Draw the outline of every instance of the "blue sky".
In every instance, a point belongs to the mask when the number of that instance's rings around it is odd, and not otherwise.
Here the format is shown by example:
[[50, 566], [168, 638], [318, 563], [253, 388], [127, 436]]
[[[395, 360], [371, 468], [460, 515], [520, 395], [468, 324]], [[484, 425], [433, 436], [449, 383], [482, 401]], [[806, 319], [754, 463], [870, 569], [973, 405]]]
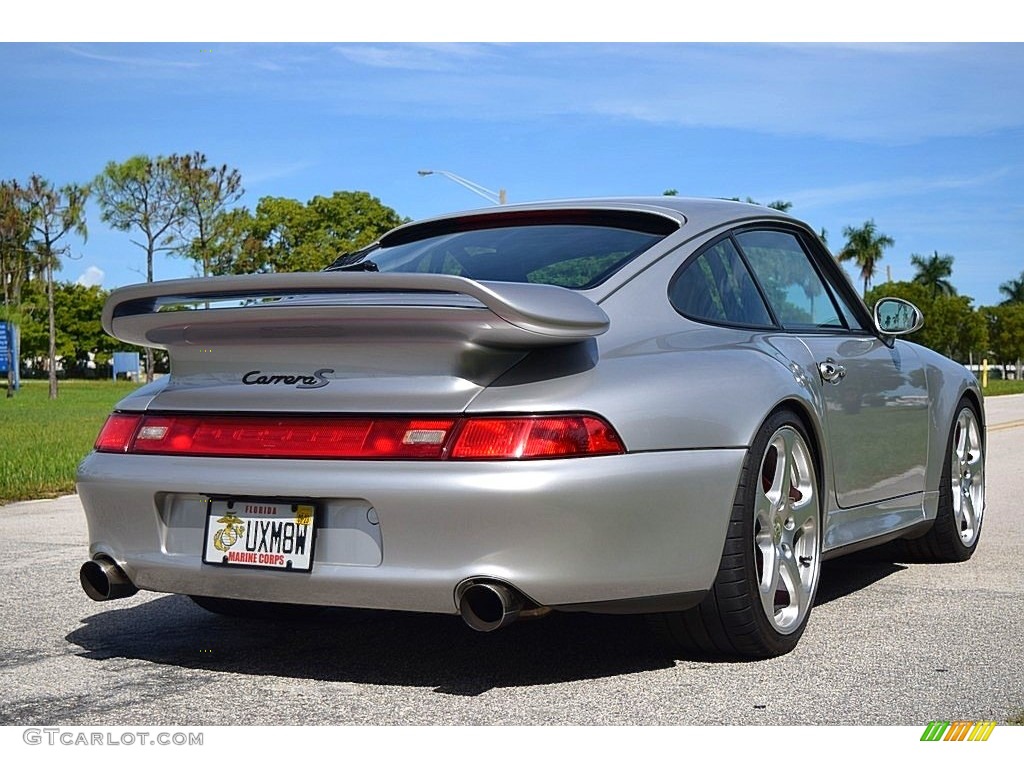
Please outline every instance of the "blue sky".
[[[511, 202], [574, 196], [658, 194], [671, 187], [686, 195], [790, 200], [793, 214], [826, 231], [833, 251], [843, 245], [842, 229], [871, 219], [896, 242], [880, 265], [899, 280], [911, 277], [910, 254], [953, 254], [953, 282], [979, 305], [999, 302], [998, 285], [1024, 271], [1024, 44], [431, 43], [257, 44], [235, 43], [6, 43], [0, 49], [0, 177], [23, 179], [35, 171], [57, 183], [89, 181], [110, 159], [196, 151], [241, 170], [249, 208], [266, 195], [305, 199], [339, 190], [367, 190], [403, 215], [418, 218], [487, 204], [445, 177], [419, 177], [418, 168], [447, 169], [492, 189], [505, 188]], [[109, 231], [91, 206], [88, 242], [76, 242], [62, 279], [99, 279], [108, 288], [144, 280], [144, 255], [125, 234]], [[191, 275], [189, 262], [161, 256], [155, 266], [157, 280]]]

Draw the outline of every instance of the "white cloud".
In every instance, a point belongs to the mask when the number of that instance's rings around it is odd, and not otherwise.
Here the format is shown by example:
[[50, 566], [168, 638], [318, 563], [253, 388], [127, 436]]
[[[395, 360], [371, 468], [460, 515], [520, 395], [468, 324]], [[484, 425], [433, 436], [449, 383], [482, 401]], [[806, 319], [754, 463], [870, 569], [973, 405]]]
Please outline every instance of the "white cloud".
[[85, 269], [75, 282], [79, 285], [89, 287], [102, 285], [105, 276], [105, 272], [97, 266], [93, 265]]
[[259, 185], [263, 183], [293, 176], [313, 166], [313, 161], [294, 161], [296, 162], [277, 164], [269, 163], [262, 165], [254, 165], [245, 170], [243, 177], [246, 185], [250, 187]]
[[377, 68], [410, 70], [431, 72], [450, 71], [457, 71], [466, 66], [468, 61], [482, 58], [488, 55], [486, 46], [474, 44], [408, 44], [399, 46], [391, 45], [362, 45], [335, 46], [333, 50], [354, 63]]
[[[200, 61], [175, 60], [146, 56], [133, 56], [113, 55], [105, 53], [101, 53], [75, 46], [66, 46], [65, 51], [80, 57], [92, 60], [136, 68], [159, 68], [182, 69], [194, 69], [200, 66]], [[154, 50], [161, 50], [155, 46]], [[103, 51], [109, 48], [102, 48]]]
[[1014, 173], [1012, 168], [1005, 167], [972, 176], [918, 177], [889, 178], [835, 186], [791, 191], [781, 195], [785, 199], [794, 201], [800, 209], [813, 208], [866, 200], [874, 200], [916, 196], [935, 192], [983, 187], [994, 183]]
[[621, 74], [604, 82], [588, 81], [580, 89], [579, 105], [610, 116], [671, 125], [729, 128], [789, 136], [811, 136], [888, 144], [912, 143], [936, 137], [974, 136], [1024, 126], [1024, 103], [1010, 99], [1024, 54], [1020, 46], [963, 45], [865, 46], [833, 45], [682, 45], [641, 47], [626, 55], [619, 46], [609, 52], [625, 64]]

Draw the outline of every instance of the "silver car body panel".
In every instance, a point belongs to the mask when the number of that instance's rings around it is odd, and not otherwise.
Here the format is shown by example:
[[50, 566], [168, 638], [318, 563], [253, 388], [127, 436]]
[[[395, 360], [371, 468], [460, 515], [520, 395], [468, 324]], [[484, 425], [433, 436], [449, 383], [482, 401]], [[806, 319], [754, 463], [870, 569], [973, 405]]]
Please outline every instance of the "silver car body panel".
[[[90, 553], [115, 556], [134, 583], [142, 589], [262, 600], [455, 613], [454, 587], [466, 578], [493, 578], [511, 583], [541, 605], [558, 606], [705, 590], [716, 572], [727, 518], [710, 511], [730, 508], [744, 453], [742, 449], [710, 451], [666, 451], [580, 459], [503, 463], [352, 462], [209, 459], [91, 454], [81, 465], [77, 486], [89, 518]], [[321, 500], [326, 510], [316, 547], [316, 564], [312, 574], [253, 571], [202, 564], [201, 556], [206, 494], [252, 497], [289, 495]], [[379, 563], [373, 561], [374, 537], [364, 524], [371, 506], [379, 522]]]
[[[160, 283], [115, 290], [104, 313], [104, 326], [118, 337], [168, 348], [173, 373], [126, 397], [120, 410], [295, 413], [598, 414], [612, 425], [628, 451], [625, 455], [523, 462], [300, 461], [91, 454], [80, 464], [78, 486], [89, 522], [91, 555], [109, 555], [142, 589], [240, 598], [454, 613], [454, 589], [465, 578], [489, 578], [508, 582], [542, 605], [568, 607], [706, 591], [714, 580], [746, 450], [769, 414], [784, 405], [801, 413], [814, 443], [824, 504], [822, 547], [826, 556], [911, 530], [935, 517], [941, 470], [956, 405], [965, 394], [983, 407], [977, 384], [964, 368], [920, 346], [859, 331], [828, 334], [715, 326], [682, 317], [665, 293], [674, 273], [706, 244], [739, 225], [783, 226], [819, 242], [810, 228], [777, 211], [731, 202], [659, 198], [551, 202], [502, 208], [503, 213], [572, 209], [642, 211], [676, 221], [680, 227], [595, 288], [578, 291], [533, 284], [485, 283], [443, 275], [344, 273], [264, 275]], [[200, 557], [202, 506], [210, 494], [258, 498], [289, 496], [322, 501], [324, 541], [310, 575], [204, 566]], [[309, 389], [282, 382], [253, 386], [254, 378], [314, 374], [325, 383]], [[824, 383], [817, 367], [828, 356], [843, 362], [849, 373], [839, 384]], [[273, 302], [206, 310], [206, 302], [261, 296]], [[837, 268], [830, 278], [867, 315], [848, 279]], [[161, 303], [191, 303], [192, 311], [157, 311]], [[366, 523], [371, 507], [380, 524]], [[457, 216], [492, 215], [492, 209]]]
[[815, 360], [833, 359], [844, 366], [847, 374], [837, 384], [822, 384], [829, 435], [829, 451], [833, 459], [832, 477], [839, 506], [849, 508], [924, 491], [928, 444], [928, 391], [924, 367], [911, 345], [902, 344], [889, 346], [876, 337], [857, 335], [841, 338], [808, 335], [803, 338]]

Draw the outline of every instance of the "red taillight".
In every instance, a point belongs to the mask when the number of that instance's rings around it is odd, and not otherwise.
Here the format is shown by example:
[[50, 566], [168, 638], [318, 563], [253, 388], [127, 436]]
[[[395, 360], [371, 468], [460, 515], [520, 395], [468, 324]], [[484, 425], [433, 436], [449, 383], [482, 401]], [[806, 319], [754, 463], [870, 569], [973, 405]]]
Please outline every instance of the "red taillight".
[[623, 453], [623, 448], [616, 434], [603, 420], [592, 416], [558, 416], [554, 417], [495, 417], [467, 419], [459, 433], [451, 453], [452, 459], [471, 460], [529, 459], [605, 455]]
[[275, 418], [240, 416], [193, 416], [162, 415], [145, 417], [131, 448], [131, 453], [237, 457], [356, 459], [427, 459], [441, 458], [455, 419], [431, 419], [284, 417]]
[[411, 418], [217, 415], [135, 414], [114, 413], [108, 420], [94, 446], [98, 451], [143, 454], [254, 458], [514, 460], [622, 454], [625, 450], [611, 427], [599, 417], [580, 415], [532, 417]]
[[108, 418], [100, 432], [94, 445], [95, 450], [105, 452], [118, 452], [122, 453], [128, 451], [132, 438], [142, 418], [142, 414], [113, 413]]

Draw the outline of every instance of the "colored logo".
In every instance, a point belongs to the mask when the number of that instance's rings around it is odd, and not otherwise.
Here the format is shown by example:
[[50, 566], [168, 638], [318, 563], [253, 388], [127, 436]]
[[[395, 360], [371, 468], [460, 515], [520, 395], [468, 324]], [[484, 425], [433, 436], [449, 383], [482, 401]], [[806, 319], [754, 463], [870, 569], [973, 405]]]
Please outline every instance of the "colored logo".
[[224, 524], [224, 527], [217, 531], [214, 536], [214, 545], [217, 550], [224, 552], [231, 548], [245, 533], [245, 525], [243, 521], [229, 512], [229, 513], [217, 520], [218, 523]]
[[987, 741], [996, 725], [996, 721], [930, 721], [920, 739], [924, 741]]

